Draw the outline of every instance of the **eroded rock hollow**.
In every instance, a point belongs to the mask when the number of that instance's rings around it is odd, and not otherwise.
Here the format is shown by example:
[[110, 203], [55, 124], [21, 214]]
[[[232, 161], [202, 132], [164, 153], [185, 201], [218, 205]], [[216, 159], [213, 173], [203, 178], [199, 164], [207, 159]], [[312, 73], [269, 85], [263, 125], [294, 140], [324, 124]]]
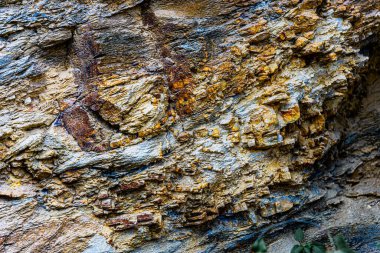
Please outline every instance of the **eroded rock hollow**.
[[342, 232], [358, 252], [379, 252], [375, 245], [380, 237], [380, 127], [380, 2], [376, 0], [267, 0], [116, 0], [2, 0], [0, 7], [0, 252], [250, 252], [250, 246], [258, 235], [268, 234], [273, 252], [288, 252], [292, 245], [291, 229], [302, 225], [310, 238], [327, 240], [327, 231]]

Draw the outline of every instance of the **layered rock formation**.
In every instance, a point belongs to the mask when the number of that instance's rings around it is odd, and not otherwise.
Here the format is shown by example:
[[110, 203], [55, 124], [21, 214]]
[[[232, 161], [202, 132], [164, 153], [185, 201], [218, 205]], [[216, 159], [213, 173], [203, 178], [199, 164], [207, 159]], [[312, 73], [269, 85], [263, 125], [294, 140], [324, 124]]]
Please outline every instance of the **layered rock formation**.
[[[297, 224], [321, 224], [322, 229], [348, 230], [352, 236], [359, 235], [355, 245], [359, 252], [376, 252], [374, 242], [379, 234], [379, 92], [380, 86], [378, 45], [380, 33], [380, 1], [302, 0], [267, 1], [243, 0], [135, 0], [115, 1], [99, 0], [59, 1], [5, 0], [0, 3], [0, 196], [1, 214], [0, 250], [7, 252], [249, 252], [249, 245], [258, 234], [271, 233], [277, 252], [287, 252], [287, 226]], [[323, 237], [314, 227], [309, 229], [310, 236]], [[361, 231], [371, 228], [373, 232], [365, 237]], [[352, 214], [351, 210], [361, 210], [362, 217]]]

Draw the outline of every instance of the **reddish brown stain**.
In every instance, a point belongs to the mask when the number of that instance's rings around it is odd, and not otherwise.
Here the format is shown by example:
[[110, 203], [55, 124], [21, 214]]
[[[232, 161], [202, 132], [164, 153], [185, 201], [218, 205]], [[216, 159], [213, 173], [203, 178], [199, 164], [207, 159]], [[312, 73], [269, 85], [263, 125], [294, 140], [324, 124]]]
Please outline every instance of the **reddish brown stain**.
[[153, 216], [151, 213], [143, 213], [145, 214], [141, 214], [137, 215], [137, 222], [141, 222], [152, 221], [154, 217]]
[[107, 223], [111, 226], [120, 226], [120, 229], [128, 229], [133, 228], [137, 226], [137, 223], [127, 218], [112, 218], [114, 219], [109, 219]]
[[99, 97], [99, 96], [98, 92], [95, 91], [90, 93], [82, 100], [83, 105], [87, 106], [89, 108], [94, 111], [99, 111], [104, 103], [105, 101]]
[[78, 105], [65, 111], [63, 115], [63, 122], [66, 129], [75, 139], [80, 147], [86, 151], [102, 152], [110, 148], [107, 140], [104, 140], [102, 133], [96, 131], [95, 126], [91, 124], [90, 118], [85, 108], [95, 112], [100, 111], [105, 101], [99, 97], [99, 95], [97, 91], [98, 77], [100, 73], [96, 57], [100, 51], [99, 45], [97, 44], [93, 35], [91, 26], [88, 26], [81, 29], [74, 38], [71, 53], [73, 54], [72, 63], [76, 68], [81, 69], [75, 75], [76, 81], [80, 88], [81, 95], [76, 103]]
[[97, 54], [99, 54], [99, 46], [95, 41], [91, 32], [91, 26], [84, 29], [81, 35], [75, 37], [73, 44], [72, 51], [74, 55], [73, 63], [80, 68], [81, 71], [77, 77], [86, 87], [90, 83], [89, 79], [93, 78], [100, 74], [96, 57]]
[[[192, 113], [195, 99], [192, 91], [195, 85], [193, 80], [189, 62], [185, 56], [177, 54], [170, 49], [168, 45], [168, 39], [167, 35], [176, 30], [176, 26], [173, 24], [161, 24], [150, 7], [150, 1], [145, 1], [141, 7], [141, 12], [144, 25], [148, 26], [151, 31], [155, 34], [157, 43], [156, 44], [157, 49], [159, 52], [163, 62], [166, 76], [168, 77], [168, 83], [169, 89], [172, 95], [172, 102], [174, 102], [175, 108], [179, 115], [184, 115]], [[166, 60], [170, 58], [170, 61]]]
[[126, 183], [122, 183], [120, 186], [119, 191], [132, 191], [138, 189], [139, 189], [145, 186], [145, 182], [143, 181], [131, 181], [133, 182]]
[[64, 113], [62, 119], [64, 126], [69, 133], [75, 138], [81, 148], [85, 150], [90, 150], [92, 145], [94, 142], [94, 137], [96, 132], [94, 128], [91, 126], [90, 119], [86, 111], [79, 106], [70, 109]]

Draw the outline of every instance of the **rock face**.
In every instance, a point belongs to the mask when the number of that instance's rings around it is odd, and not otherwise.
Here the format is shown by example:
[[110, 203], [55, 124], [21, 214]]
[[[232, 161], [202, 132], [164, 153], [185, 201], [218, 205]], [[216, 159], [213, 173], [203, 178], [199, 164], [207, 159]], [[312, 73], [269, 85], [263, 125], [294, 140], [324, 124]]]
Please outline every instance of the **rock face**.
[[232, 0], [117, 0], [67, 0], [3, 0], [0, 4], [0, 228], [0, 252], [249, 252], [249, 245], [258, 235], [271, 234], [273, 252], [286, 252], [291, 243], [288, 227], [304, 225], [311, 238], [326, 239], [326, 230], [344, 232], [357, 252], [376, 252], [376, 242], [380, 237], [380, 131], [380, 54], [380, 2], [376, 0], [284, 0], [280, 1]]

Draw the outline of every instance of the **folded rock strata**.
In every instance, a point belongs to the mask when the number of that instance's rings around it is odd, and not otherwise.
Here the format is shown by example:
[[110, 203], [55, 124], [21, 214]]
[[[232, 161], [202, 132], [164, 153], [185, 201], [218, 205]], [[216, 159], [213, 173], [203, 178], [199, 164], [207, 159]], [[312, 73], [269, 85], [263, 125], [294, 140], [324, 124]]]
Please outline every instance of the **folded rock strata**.
[[[312, 215], [326, 229], [331, 219], [334, 228], [371, 227], [379, 235], [379, 212], [363, 212], [363, 219], [356, 219], [344, 210], [359, 210], [370, 205], [378, 211], [379, 157], [379, 72], [380, 1], [302, 0], [263, 1], [249, 0], [131, 0], [109, 1], [103, 0], [57, 1], [5, 0], [0, 3], [0, 195], [1, 215], [0, 250], [7, 252], [247, 252], [255, 236], [302, 222]], [[273, 232], [274, 247], [286, 248], [290, 245], [286, 236]], [[354, 245], [361, 252], [376, 252], [375, 246]]]

